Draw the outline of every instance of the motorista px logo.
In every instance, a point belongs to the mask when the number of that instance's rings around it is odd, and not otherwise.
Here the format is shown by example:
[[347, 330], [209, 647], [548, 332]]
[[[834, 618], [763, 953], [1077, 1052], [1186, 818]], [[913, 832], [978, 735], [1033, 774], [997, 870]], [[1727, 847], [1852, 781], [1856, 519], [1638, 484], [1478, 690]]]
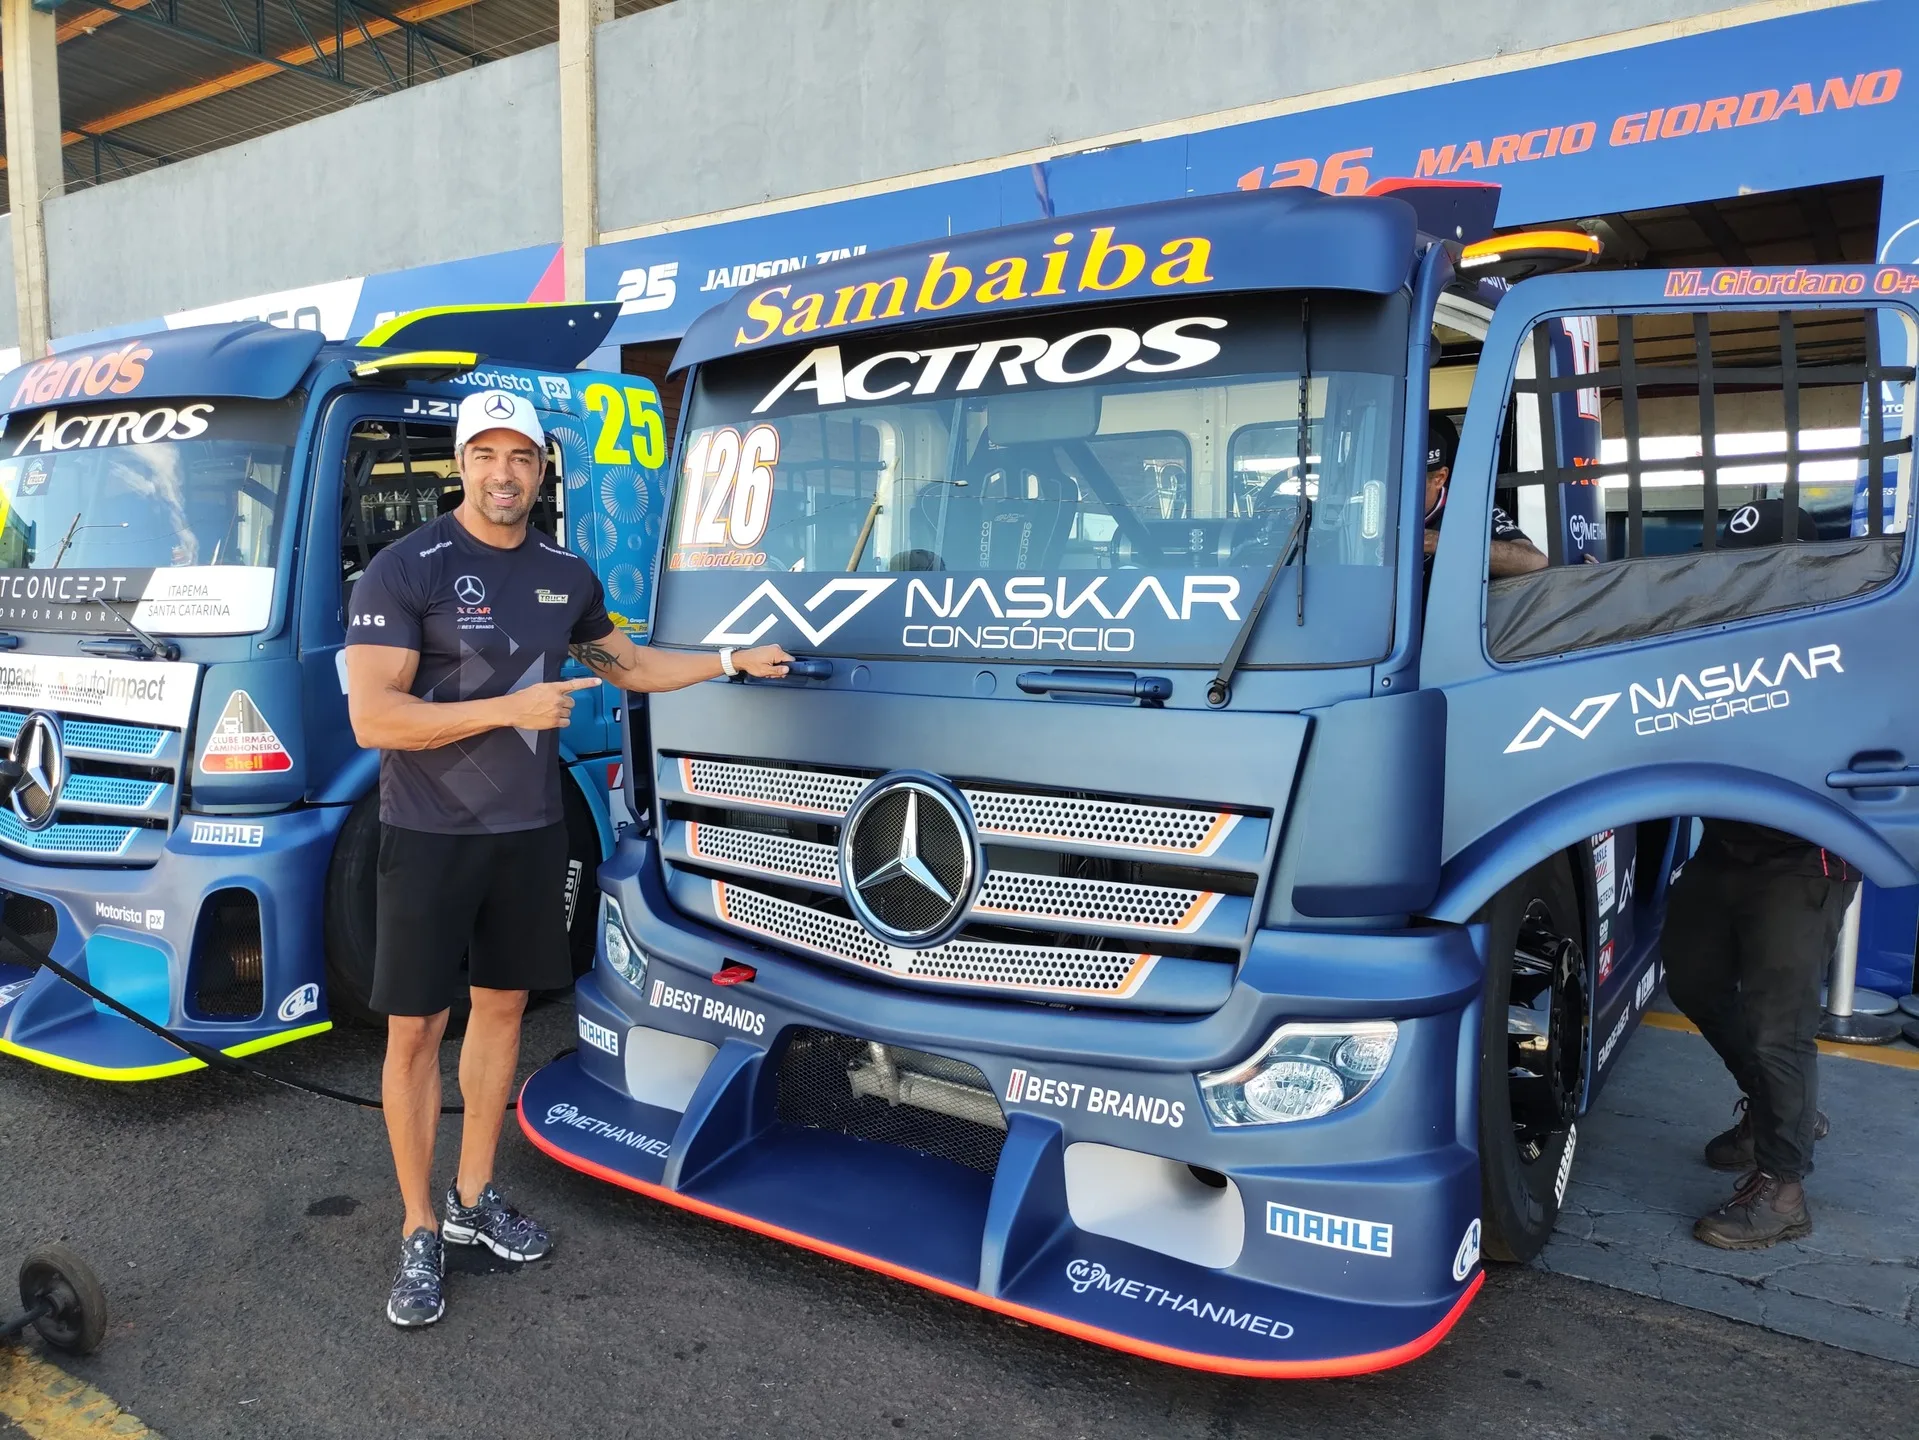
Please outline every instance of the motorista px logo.
[[1754, 716], [1790, 706], [1793, 684], [1817, 681], [1823, 673], [1844, 674], [1841, 646], [1829, 643], [1787, 653], [1775, 660], [1764, 656], [1629, 684], [1628, 690], [1585, 697], [1565, 713], [1546, 706], [1538, 707], [1504, 748], [1506, 755], [1539, 750], [1562, 731], [1577, 741], [1588, 739], [1621, 699], [1626, 698], [1635, 735], [1651, 736]]

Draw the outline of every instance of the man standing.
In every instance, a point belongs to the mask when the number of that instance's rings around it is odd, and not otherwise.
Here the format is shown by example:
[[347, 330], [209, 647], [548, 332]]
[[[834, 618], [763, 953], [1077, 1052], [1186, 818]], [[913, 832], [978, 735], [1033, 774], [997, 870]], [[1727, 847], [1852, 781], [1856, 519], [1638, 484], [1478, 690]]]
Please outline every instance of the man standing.
[[[388, 1319], [400, 1327], [430, 1325], [443, 1314], [443, 1243], [480, 1244], [513, 1261], [537, 1260], [552, 1249], [545, 1229], [507, 1204], [492, 1183], [495, 1153], [517, 1064], [521, 1018], [529, 990], [565, 987], [572, 982], [563, 897], [568, 842], [562, 818], [557, 734], [569, 722], [574, 692], [607, 681], [630, 691], [667, 691], [724, 675], [784, 676], [789, 658], [777, 645], [707, 656], [639, 648], [611, 624], [597, 579], [584, 561], [528, 527], [544, 476], [544, 433], [530, 404], [519, 395], [490, 391], [468, 395], [458, 408], [456, 455], [464, 491], [462, 505], [376, 555], [352, 594], [346, 651], [351, 722], [360, 745], [382, 751], [374, 1006], [390, 1016], [382, 1099], [404, 1207], [402, 1265], [387, 1306]], [[464, 957], [468, 960], [472, 1008], [459, 1065], [465, 1111], [458, 1173], [446, 1194], [443, 1226], [434, 1209], [430, 1175], [441, 1095], [438, 1054]], [[558, 679], [568, 653], [595, 672], [592, 678]]]
[[[1754, 824], [1706, 819], [1701, 843], [1672, 890], [1662, 942], [1669, 996], [1714, 1047], [1741, 1090], [1740, 1120], [1704, 1147], [1709, 1166], [1743, 1175], [1730, 1199], [1695, 1223], [1695, 1238], [1719, 1248], [1754, 1249], [1805, 1236], [1813, 1227], [1801, 1182], [1811, 1170], [1814, 1144], [1829, 1128], [1817, 1102], [1817, 1034], [1822, 1012], [1818, 991], [1859, 876], [1841, 857], [1789, 834]], [[1719, 540], [1721, 549], [1778, 544], [1783, 537], [1783, 503], [1774, 499], [1740, 508]], [[1800, 511], [1796, 530], [1801, 540], [1818, 538], [1810, 518]]]

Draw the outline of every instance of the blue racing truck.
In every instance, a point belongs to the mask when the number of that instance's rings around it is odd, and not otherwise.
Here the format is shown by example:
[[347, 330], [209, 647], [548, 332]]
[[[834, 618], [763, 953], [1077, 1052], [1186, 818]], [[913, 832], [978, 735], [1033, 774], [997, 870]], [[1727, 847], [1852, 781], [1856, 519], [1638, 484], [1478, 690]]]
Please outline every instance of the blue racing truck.
[[[1859, 405], [1871, 385], [1911, 389], [1916, 272], [1890, 267], [1603, 270], [1585, 233], [1492, 236], [1492, 191], [1406, 183], [1366, 197], [1277, 189], [1076, 215], [858, 257], [752, 285], [692, 325], [674, 363], [690, 369], [653, 613], [653, 644], [703, 648], [777, 641], [802, 658], [784, 681], [699, 685], [628, 712], [626, 783], [634, 819], [600, 873], [598, 965], [576, 988], [579, 1048], [533, 1075], [519, 1100], [523, 1130], [548, 1155], [618, 1185], [1088, 1340], [1191, 1366], [1264, 1377], [1346, 1375], [1412, 1359], [1447, 1333], [1482, 1282], [1481, 1257], [1530, 1258], [1550, 1235], [1574, 1164], [1579, 1121], [1657, 988], [1663, 900], [1700, 815], [1742, 818], [1808, 836], [1890, 886], [1919, 881], [1907, 644], [1919, 617], [1905, 541], [1912, 443]], [[1427, 493], [1430, 412], [1464, 415], [1442, 526]], [[1549, 563], [1489, 580], [1489, 522], [1498, 504]], [[1849, 535], [1852, 486], [1862, 471], [1894, 485], [1890, 519]]]
[[[354, 345], [258, 323], [193, 327], [62, 352], [0, 378], [0, 741], [28, 777], [0, 809], [0, 920], [134, 1012], [202, 1045], [240, 1056], [328, 1029], [331, 1016], [367, 1016], [377, 840], [377, 756], [356, 746], [347, 717], [342, 643], [354, 585], [372, 556], [460, 500], [452, 437], [459, 399], [476, 389], [516, 390], [534, 403], [549, 437], [549, 479], [534, 521], [586, 557], [601, 577], [612, 609], [633, 634], [644, 626], [667, 438], [656, 389], [640, 378], [576, 371], [611, 326], [613, 305], [454, 307], [399, 316]], [[0, 950], [0, 1052], [88, 1077], [137, 1081], [197, 1069], [203, 1062], [135, 1025], [9, 946]], [[583, 695], [561, 740], [573, 854], [567, 894], [577, 970], [592, 963], [596, 911], [581, 900], [625, 813], [617, 782], [619, 696]]]

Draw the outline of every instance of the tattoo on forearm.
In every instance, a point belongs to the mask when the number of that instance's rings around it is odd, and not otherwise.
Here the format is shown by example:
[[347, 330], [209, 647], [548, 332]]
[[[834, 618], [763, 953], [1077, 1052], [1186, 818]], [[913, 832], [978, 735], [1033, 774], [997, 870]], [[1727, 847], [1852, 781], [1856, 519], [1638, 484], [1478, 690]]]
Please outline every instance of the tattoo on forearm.
[[569, 651], [572, 657], [591, 668], [599, 669], [622, 670], [626, 668], [621, 660], [603, 645], [596, 642], [587, 642], [570, 645]]

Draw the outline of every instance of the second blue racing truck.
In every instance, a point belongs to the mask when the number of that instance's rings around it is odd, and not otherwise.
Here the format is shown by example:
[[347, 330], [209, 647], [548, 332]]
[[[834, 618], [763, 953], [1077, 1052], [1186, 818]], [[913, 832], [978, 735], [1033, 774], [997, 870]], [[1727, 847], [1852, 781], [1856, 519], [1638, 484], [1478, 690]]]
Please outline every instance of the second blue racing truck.
[[[644, 626], [666, 446], [657, 390], [641, 378], [578, 371], [613, 322], [614, 305], [453, 307], [398, 316], [355, 345], [257, 323], [192, 327], [65, 350], [0, 378], [0, 741], [29, 777], [0, 808], [0, 917], [19, 936], [147, 1020], [210, 1048], [239, 1056], [324, 1031], [338, 1015], [367, 1017], [372, 965], [378, 757], [355, 744], [348, 720], [341, 648], [355, 584], [373, 555], [459, 502], [454, 419], [462, 395], [492, 388], [526, 396], [550, 437], [548, 478], [533, 522], [588, 559], [631, 634]], [[97, 1079], [142, 1081], [200, 1068], [202, 1062], [64, 982], [26, 950], [0, 947], [0, 1053]], [[567, 885], [576, 968], [591, 964], [596, 926], [590, 879], [625, 814], [617, 782], [619, 696], [583, 695], [561, 740], [572, 856]]]
[[[1595, 269], [1585, 233], [1491, 234], [1496, 191], [1411, 184], [1350, 198], [1278, 189], [1075, 215], [860, 257], [748, 287], [688, 330], [675, 363], [690, 370], [653, 611], [653, 644], [706, 648], [779, 642], [802, 659], [785, 681], [698, 685], [628, 713], [630, 826], [600, 873], [598, 966], [576, 988], [580, 1045], [525, 1086], [520, 1120], [540, 1149], [610, 1182], [1050, 1328], [1158, 1359], [1250, 1376], [1324, 1376], [1382, 1368], [1425, 1352], [1454, 1324], [1483, 1280], [1482, 1256], [1526, 1260], [1546, 1242], [1568, 1192], [1581, 1118], [1657, 988], [1663, 898], [1699, 815], [1746, 819], [1809, 837], [1890, 886], [1919, 881], [1908, 516], [1912, 441], [1861, 394], [1912, 385], [1914, 273], [1894, 267], [1656, 272]], [[1488, 578], [1495, 504], [1548, 561], [1531, 574]], [[1432, 412], [1464, 417], [1443, 509], [1428, 498]], [[1889, 520], [1849, 534], [1852, 487], [1862, 471], [1895, 492]], [[1767, 509], [1807, 516], [1760, 546], [1744, 542]]]

